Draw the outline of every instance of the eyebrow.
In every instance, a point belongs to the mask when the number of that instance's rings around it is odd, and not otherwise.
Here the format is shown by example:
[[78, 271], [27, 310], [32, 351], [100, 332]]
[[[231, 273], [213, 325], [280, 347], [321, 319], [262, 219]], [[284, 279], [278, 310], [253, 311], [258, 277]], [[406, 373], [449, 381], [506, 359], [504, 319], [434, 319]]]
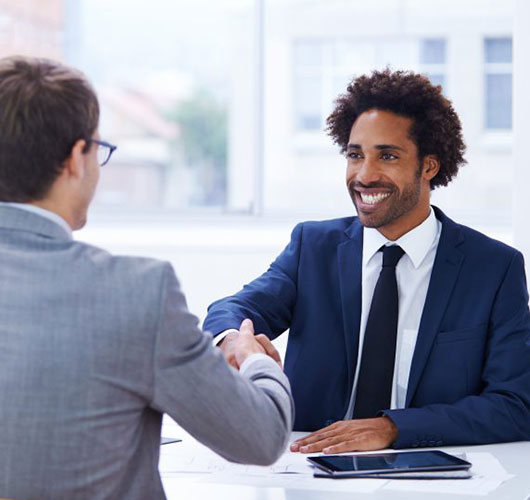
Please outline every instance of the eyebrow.
[[[380, 144], [373, 147], [377, 150], [399, 150], [405, 152], [407, 150], [399, 146], [390, 144]], [[348, 150], [358, 150], [358, 149], [362, 150], [362, 148], [360, 144], [348, 144], [347, 149]]]

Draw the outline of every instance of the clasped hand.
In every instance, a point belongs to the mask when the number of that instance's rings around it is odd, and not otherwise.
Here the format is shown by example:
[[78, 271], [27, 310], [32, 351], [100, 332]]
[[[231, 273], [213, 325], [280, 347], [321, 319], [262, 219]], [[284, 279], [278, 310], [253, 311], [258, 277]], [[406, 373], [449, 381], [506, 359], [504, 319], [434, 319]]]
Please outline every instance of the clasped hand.
[[230, 365], [238, 370], [246, 358], [255, 353], [262, 353], [271, 357], [282, 368], [280, 355], [266, 335], [262, 334], [255, 335], [253, 324], [250, 319], [245, 319], [241, 324], [239, 332], [231, 332], [222, 340], [219, 346], [225, 358]]
[[[367, 451], [387, 448], [393, 444], [397, 438], [398, 433], [397, 428], [390, 418], [384, 416], [375, 418], [340, 421], [310, 434], [293, 442], [290, 448], [292, 452], [310, 453], [321, 452], [328, 454], [356, 451]], [[266, 335], [262, 334], [255, 335], [253, 324], [250, 319], [245, 319], [241, 324], [239, 332], [230, 332], [222, 341], [219, 346], [227, 362], [236, 369], [240, 368], [246, 358], [255, 353], [263, 353], [271, 357], [282, 368], [280, 355]]]

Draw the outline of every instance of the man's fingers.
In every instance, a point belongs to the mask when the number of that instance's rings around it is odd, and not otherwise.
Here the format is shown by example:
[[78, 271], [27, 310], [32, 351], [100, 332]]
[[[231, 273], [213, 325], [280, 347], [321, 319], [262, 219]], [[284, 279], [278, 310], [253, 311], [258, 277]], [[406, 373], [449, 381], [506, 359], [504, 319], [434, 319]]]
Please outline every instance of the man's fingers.
[[333, 431], [318, 431], [298, 441], [299, 444], [304, 445], [310, 444], [332, 436], [334, 435]]
[[293, 442], [298, 444], [303, 443], [310, 443], [315, 441], [315, 437], [321, 438], [324, 437], [328, 437], [334, 435], [341, 430], [342, 426], [341, 425], [342, 421], [338, 421], [328, 426], [313, 432], [313, 433], [309, 434], [302, 438], [296, 440]]
[[368, 451], [386, 448], [392, 444], [397, 437], [397, 429], [392, 421], [384, 417], [379, 418], [345, 421], [336, 422], [328, 427], [322, 429], [292, 443], [290, 449], [294, 452], [298, 451], [304, 453], [317, 452], [322, 451], [327, 454], [334, 453], [340, 453], [352, 451]]
[[243, 334], [250, 335], [254, 336], [254, 329], [253, 322], [249, 319], [244, 319], [240, 327], [240, 334]]
[[366, 451], [379, 450], [385, 448], [390, 444], [384, 438], [372, 431], [365, 431], [353, 436], [345, 436], [341, 443], [324, 448], [322, 451], [327, 454], [340, 453], [354, 451]]
[[362, 441], [363, 441], [361, 437], [355, 437], [355, 438], [335, 444], [331, 446], [325, 447], [321, 450], [324, 454], [334, 454], [353, 451], [363, 451], [373, 449], [371, 448], [367, 448], [362, 446]]
[[255, 338], [265, 350], [265, 353], [281, 365], [281, 358], [278, 352], [268, 337], [263, 334], [258, 334]]
[[290, 447], [291, 451], [299, 451], [303, 447], [323, 440], [334, 436], [335, 435], [331, 432], [318, 431], [305, 437], [300, 439], [293, 442]]
[[327, 448], [329, 448], [340, 443], [344, 442], [345, 436], [336, 436], [325, 438], [311, 444], [301, 446], [299, 451], [302, 453], [309, 453], [320, 452]]

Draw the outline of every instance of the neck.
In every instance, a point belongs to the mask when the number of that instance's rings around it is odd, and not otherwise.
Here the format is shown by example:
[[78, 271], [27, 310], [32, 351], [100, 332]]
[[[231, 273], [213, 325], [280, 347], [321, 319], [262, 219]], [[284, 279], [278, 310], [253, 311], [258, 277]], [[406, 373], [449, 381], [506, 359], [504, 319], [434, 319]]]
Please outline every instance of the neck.
[[377, 229], [384, 237], [391, 241], [395, 241], [424, 222], [428, 217], [430, 213], [430, 206], [428, 203], [425, 207], [421, 207], [421, 210], [407, 213], [390, 223]]
[[48, 199], [40, 200], [29, 202], [29, 204], [49, 211], [59, 216], [64, 220], [65, 220], [72, 230], [74, 230], [75, 226], [73, 218], [70, 212], [67, 207]]

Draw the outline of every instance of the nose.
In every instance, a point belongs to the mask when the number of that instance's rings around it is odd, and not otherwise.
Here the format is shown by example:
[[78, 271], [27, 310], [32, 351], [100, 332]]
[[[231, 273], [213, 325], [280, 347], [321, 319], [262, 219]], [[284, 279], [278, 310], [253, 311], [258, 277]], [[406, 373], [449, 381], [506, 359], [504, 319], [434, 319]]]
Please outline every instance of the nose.
[[359, 162], [353, 167], [352, 171], [349, 176], [350, 180], [354, 180], [364, 185], [368, 185], [371, 183], [380, 181], [380, 171], [378, 167], [377, 162], [368, 156], [366, 156], [363, 160]]

